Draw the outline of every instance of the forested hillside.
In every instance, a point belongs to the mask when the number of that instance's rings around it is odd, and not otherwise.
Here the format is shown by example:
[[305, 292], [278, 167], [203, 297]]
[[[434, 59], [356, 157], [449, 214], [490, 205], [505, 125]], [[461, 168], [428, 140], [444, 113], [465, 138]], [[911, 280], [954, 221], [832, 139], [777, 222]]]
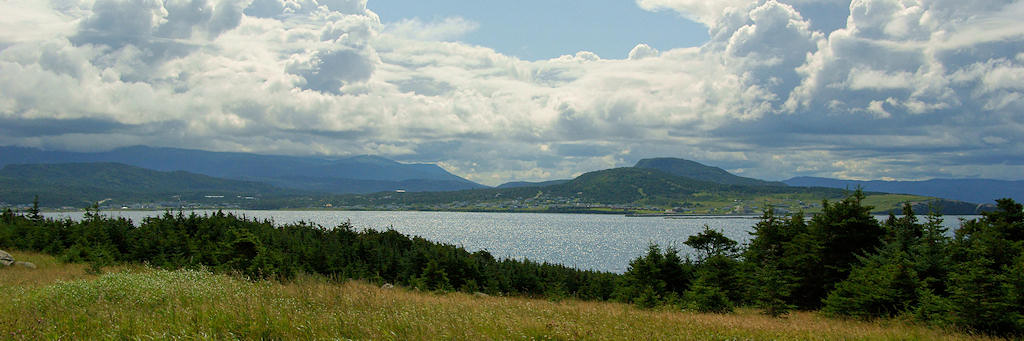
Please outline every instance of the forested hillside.
[[639, 168], [656, 169], [669, 174], [677, 176], [729, 185], [770, 186], [785, 186], [786, 184], [779, 182], [773, 182], [738, 176], [730, 173], [718, 167], [708, 166], [694, 161], [676, 158], [654, 158], [650, 159], [644, 159], [637, 162], [634, 167]]
[[118, 203], [145, 201], [179, 201], [184, 200], [198, 202], [227, 198], [232, 201], [243, 202], [247, 196], [252, 200], [273, 197], [290, 197], [305, 193], [300, 191], [283, 189], [262, 183], [222, 179], [180, 171], [162, 172], [114, 163], [71, 163], [61, 164], [8, 165], [0, 169], [0, 201], [15, 203], [31, 203], [36, 196], [49, 207], [69, 206], [79, 208], [101, 201], [113, 200]]

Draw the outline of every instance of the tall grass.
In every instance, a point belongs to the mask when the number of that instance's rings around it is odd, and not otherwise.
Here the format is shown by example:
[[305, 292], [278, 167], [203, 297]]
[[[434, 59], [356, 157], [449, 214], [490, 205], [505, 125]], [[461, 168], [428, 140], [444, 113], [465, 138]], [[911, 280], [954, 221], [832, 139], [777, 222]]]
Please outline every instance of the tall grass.
[[15, 253], [15, 257], [35, 262], [39, 269], [0, 268], [0, 339], [27, 340], [62, 339], [368, 339], [605, 339], [715, 340], [759, 339], [800, 340], [845, 339], [940, 340], [972, 339], [968, 336], [891, 320], [872, 322], [829, 319], [814, 313], [797, 312], [785, 319], [770, 318], [748, 309], [730, 315], [702, 314], [667, 310], [651, 311], [614, 303], [539, 300], [454, 293], [441, 294], [401, 289], [385, 289], [359, 281], [336, 283], [317, 276], [301, 276], [289, 283], [265, 281], [255, 282], [202, 270], [158, 270], [141, 267], [106, 268], [103, 275], [88, 275], [84, 266], [57, 262], [51, 257], [35, 254]]

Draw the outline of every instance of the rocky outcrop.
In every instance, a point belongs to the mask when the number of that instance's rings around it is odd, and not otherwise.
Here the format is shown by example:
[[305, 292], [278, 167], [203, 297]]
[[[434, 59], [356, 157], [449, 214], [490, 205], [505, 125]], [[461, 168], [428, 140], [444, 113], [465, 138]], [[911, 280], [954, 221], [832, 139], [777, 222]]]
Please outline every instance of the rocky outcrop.
[[12, 255], [2, 250], [0, 250], [0, 265], [5, 266], [10, 266], [14, 265], [16, 261], [15, 260]]
[[20, 266], [26, 268], [35, 269], [36, 265], [30, 262], [16, 261], [12, 255], [0, 249], [0, 267]]

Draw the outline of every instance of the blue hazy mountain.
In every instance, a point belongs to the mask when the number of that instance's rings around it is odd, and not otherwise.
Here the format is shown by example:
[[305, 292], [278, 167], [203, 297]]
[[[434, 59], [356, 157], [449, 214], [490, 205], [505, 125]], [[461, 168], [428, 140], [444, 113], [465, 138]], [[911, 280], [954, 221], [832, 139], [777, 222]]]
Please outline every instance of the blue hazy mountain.
[[796, 177], [782, 182], [791, 186], [814, 187], [847, 188], [852, 189], [860, 187], [867, 191], [908, 194], [937, 197], [975, 203], [995, 203], [994, 199], [1005, 198], [1012, 198], [1019, 202], [1024, 201], [1024, 181], [1015, 181], [984, 179], [936, 179], [921, 181], [884, 181], [880, 180], [868, 181], [844, 180], [815, 177]]
[[407, 164], [375, 156], [359, 156], [343, 158], [332, 158], [309, 156], [290, 156], [229, 152], [215, 152], [184, 149], [135, 146], [115, 149], [110, 151], [89, 153], [60, 151], [46, 151], [34, 148], [12, 147], [0, 147], [0, 166], [8, 164], [87, 163], [99, 162], [118, 163], [159, 171], [184, 171], [221, 178], [262, 182], [285, 188], [335, 193], [366, 193], [397, 190], [416, 191], [449, 191], [482, 188], [487, 187], [452, 174], [433, 164]]
[[0, 167], [0, 201], [17, 204], [30, 203], [36, 195], [41, 202], [50, 207], [66, 206], [81, 207], [104, 200], [113, 200], [118, 203], [135, 202], [154, 202], [178, 200], [200, 201], [209, 196], [220, 198], [227, 197], [229, 202], [242, 197], [265, 199], [282, 198], [315, 194], [308, 192], [278, 188], [261, 182], [222, 179], [183, 171], [158, 171], [116, 163], [87, 163], [11, 164]]
[[693, 161], [676, 158], [652, 158], [639, 160], [634, 167], [641, 168], [655, 169], [672, 175], [722, 184], [731, 185], [760, 186], [787, 186], [780, 182], [772, 182], [756, 179], [738, 176], [730, 173], [720, 168], [706, 165]]

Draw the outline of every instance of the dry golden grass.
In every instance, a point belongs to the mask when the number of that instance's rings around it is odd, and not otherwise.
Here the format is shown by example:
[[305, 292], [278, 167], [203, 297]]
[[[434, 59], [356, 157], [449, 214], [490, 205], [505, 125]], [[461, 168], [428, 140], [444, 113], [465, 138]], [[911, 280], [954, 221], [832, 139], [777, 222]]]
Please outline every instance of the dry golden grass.
[[134, 267], [107, 270], [107, 276], [86, 275], [85, 266], [62, 264], [44, 255], [18, 253], [14, 256], [36, 263], [39, 269], [2, 269], [0, 275], [0, 339], [234, 339], [447, 339], [634, 340], [846, 340], [851, 339], [910, 340], [956, 340], [973, 338], [967, 335], [956, 334], [895, 321], [869, 322], [828, 319], [814, 313], [796, 313], [785, 319], [770, 318], [750, 309], [727, 315], [701, 314], [665, 310], [651, 311], [614, 303], [568, 301], [556, 302], [522, 298], [481, 296], [459, 293], [437, 294], [400, 289], [384, 289], [362, 282], [333, 283], [316, 276], [304, 276], [290, 283], [250, 282], [228, 276], [189, 270], [168, 271]]
[[71, 280], [96, 277], [85, 273], [86, 266], [78, 264], [65, 264], [61, 263], [53, 257], [41, 254], [8, 250], [16, 260], [30, 262], [36, 265], [39, 269], [30, 269], [18, 266], [14, 266], [4, 269], [0, 276], [0, 287], [25, 286], [39, 286], [49, 284], [61, 280]]
[[[97, 276], [86, 271], [89, 265], [64, 263], [52, 256], [40, 253], [7, 250], [16, 260], [33, 263], [38, 269], [31, 269], [19, 266], [13, 266], [6, 269], [0, 274], [0, 288], [17, 286], [24, 287], [31, 287], [47, 285], [59, 281], [68, 281], [82, 279], [96, 278]], [[130, 269], [139, 269], [139, 266], [119, 266], [106, 268], [110, 271], [126, 271]]]

